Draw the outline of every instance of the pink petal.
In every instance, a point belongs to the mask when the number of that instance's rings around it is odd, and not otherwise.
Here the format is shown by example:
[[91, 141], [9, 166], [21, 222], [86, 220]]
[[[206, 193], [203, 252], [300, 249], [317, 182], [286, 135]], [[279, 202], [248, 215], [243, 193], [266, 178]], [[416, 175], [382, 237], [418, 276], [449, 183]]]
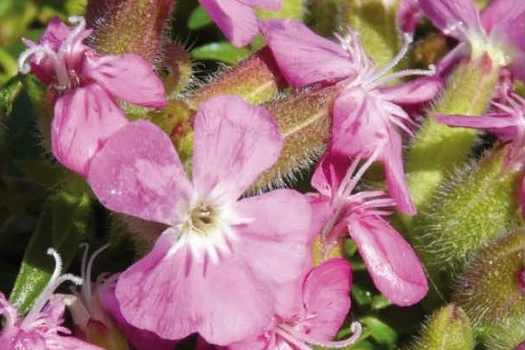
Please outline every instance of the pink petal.
[[116, 290], [116, 296], [119, 301], [122, 313], [127, 321], [136, 327], [149, 330], [166, 339], [181, 339], [192, 333], [197, 332], [208, 342], [219, 345], [224, 345], [240, 340], [264, 330], [271, 320], [274, 310], [274, 300], [270, 289], [255, 278], [242, 261], [234, 258], [224, 259], [217, 264], [210, 263], [204, 266], [194, 261], [188, 248], [183, 247], [174, 254], [167, 254], [173, 243], [174, 233], [168, 230], [160, 237], [152, 251], [145, 257], [133, 265], [120, 276]]
[[479, 12], [472, 0], [419, 0], [421, 8], [428, 18], [440, 29], [446, 34], [463, 41], [469, 40], [466, 36], [470, 33], [483, 33], [479, 16]]
[[522, 217], [524, 217], [525, 219], [525, 176], [522, 180], [522, 182], [520, 190], [520, 197], [521, 209]]
[[209, 191], [219, 186], [221, 192], [233, 202], [239, 198], [253, 183], [260, 174], [274, 164], [279, 155], [283, 141], [276, 123], [271, 116], [264, 108], [247, 103], [242, 98], [235, 96], [221, 96], [209, 100], [201, 105], [195, 117], [194, 128], [193, 181], [197, 189], [201, 191]]
[[390, 87], [380, 88], [381, 95], [386, 99], [397, 104], [416, 104], [430, 101], [438, 96], [443, 88], [443, 80], [438, 77], [422, 77], [409, 82]]
[[327, 152], [318, 163], [317, 167], [312, 177], [311, 182], [312, 187], [325, 196], [329, 197], [333, 197], [340, 186], [342, 181], [346, 174], [351, 162], [349, 157]]
[[186, 198], [190, 190], [190, 184], [178, 157], [169, 138], [161, 129], [146, 121], [141, 120], [128, 124], [110, 137], [105, 145], [93, 159], [88, 178], [89, 183], [102, 204], [111, 210], [135, 216], [150, 221], [171, 224], [176, 214], [176, 203]]
[[391, 198], [395, 200], [397, 209], [405, 215], [415, 215], [417, 211], [412, 201], [409, 189], [406, 180], [403, 163], [402, 154], [402, 144], [400, 135], [397, 132], [393, 131], [388, 134], [390, 134], [388, 146], [384, 148], [383, 152], [380, 156], [380, 160], [385, 164], [385, 173], [388, 186], [388, 191]]
[[[507, 34], [511, 34], [511, 32], [518, 31], [516, 27], [510, 27], [508, 22], [512, 22], [517, 17], [522, 16], [525, 12], [525, 2], [521, 0], [491, 0], [486, 7], [480, 14], [480, 19], [484, 29], [489, 33], [496, 27], [507, 27]], [[525, 45], [525, 43], [516, 43], [518, 44]], [[523, 37], [525, 33], [519, 34]]]
[[358, 67], [351, 62], [350, 54], [339, 45], [314, 33], [306, 26], [300, 22], [289, 20], [266, 20], [259, 23], [260, 30], [268, 44], [283, 75], [290, 84], [295, 87], [301, 87], [327, 80], [339, 80], [355, 74]]
[[90, 55], [86, 56], [82, 76], [88, 78], [92, 79], [110, 93], [111, 95], [130, 103], [147, 107], [163, 107], [167, 105], [163, 84], [157, 75], [153, 72], [151, 64], [141, 56], [134, 54], [125, 54], [117, 56], [100, 56]]
[[304, 195], [292, 190], [279, 189], [257, 196], [247, 198], [237, 203], [235, 210], [239, 216], [253, 220], [248, 224], [236, 228], [243, 238], [236, 253], [247, 262], [253, 273], [263, 280], [275, 284], [286, 283], [302, 276], [304, 271], [309, 268], [311, 263], [309, 243], [311, 238], [311, 208]]
[[432, 116], [439, 122], [450, 126], [472, 128], [485, 130], [496, 135], [501, 139], [505, 141], [514, 139], [520, 135], [520, 129], [521, 121], [514, 116], [506, 113], [493, 113], [482, 116], [456, 115], [438, 115]]
[[414, 304], [421, 300], [427, 293], [428, 287], [425, 275], [420, 262], [418, 258], [408, 243], [384, 220], [377, 216], [367, 216], [363, 218], [349, 219], [348, 224], [349, 233], [366, 265], [376, 286], [392, 303], [402, 306], [406, 306]]
[[152, 349], [159, 350], [172, 350], [179, 341], [163, 339], [152, 332], [134, 327], [127, 322], [122, 315], [118, 301], [115, 296], [116, 283], [114, 282], [109, 285], [105, 285], [99, 294], [99, 297], [104, 307], [111, 315], [117, 324], [119, 329], [123, 332], [126, 338], [135, 350], [148, 350]]
[[247, 45], [258, 32], [257, 23], [257, 19], [253, 10], [250, 6], [235, 0], [199, 0], [199, 2], [217, 25], [229, 41], [235, 46], [240, 47]]
[[238, 2], [246, 4], [253, 7], [254, 6], [264, 9], [274, 11], [280, 10], [282, 5], [282, 0], [238, 0]]
[[90, 84], [84, 87], [79, 87], [69, 93], [58, 98], [54, 110], [54, 116], [51, 127], [51, 143], [53, 154], [63, 165], [85, 176], [88, 170], [90, 160], [100, 148], [107, 137], [129, 122], [121, 110], [101, 88], [94, 84]]
[[303, 292], [304, 305], [308, 314], [317, 316], [310, 321], [307, 321], [310, 331], [308, 334], [319, 339], [326, 340], [331, 340], [341, 326], [350, 309], [350, 288], [352, 281], [352, 274], [350, 264], [345, 260], [341, 258], [327, 260], [321, 265], [312, 270], [308, 275], [304, 283]]
[[[54, 333], [52, 334], [46, 334], [45, 339], [46, 346], [44, 350], [104, 350], [104, 348], [91, 344], [74, 337], [70, 336], [65, 336]], [[37, 347], [27, 347], [27, 349], [42, 349]]]
[[400, 0], [398, 9], [396, 17], [396, 23], [399, 28], [404, 32], [410, 33], [414, 33], [414, 32], [419, 21], [423, 15], [420, 8], [418, 0]]

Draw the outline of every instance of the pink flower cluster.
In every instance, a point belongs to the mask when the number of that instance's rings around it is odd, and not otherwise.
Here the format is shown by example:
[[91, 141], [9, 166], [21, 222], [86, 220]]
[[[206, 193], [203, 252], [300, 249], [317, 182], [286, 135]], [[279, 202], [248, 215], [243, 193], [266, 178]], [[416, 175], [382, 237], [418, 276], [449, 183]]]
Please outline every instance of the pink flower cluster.
[[[347, 37], [338, 37], [339, 43], [318, 36], [301, 23], [288, 20], [257, 21], [251, 6], [277, 10], [281, 1], [200, 0], [203, 6], [234, 45], [243, 46], [260, 30], [290, 86], [300, 88], [318, 85], [336, 86], [339, 90], [332, 108], [332, 136], [311, 180], [315, 193], [304, 194], [290, 189], [278, 189], [252, 196], [244, 195], [258, 177], [278, 161], [284, 141], [276, 121], [264, 107], [252, 105], [237, 96], [218, 96], [203, 102], [193, 117], [193, 155], [189, 174], [167, 134], [148, 120], [128, 121], [120, 105], [124, 102], [150, 108], [166, 107], [163, 85], [148, 62], [137, 55], [103, 56], [82, 42], [92, 33], [84, 28], [83, 18], [72, 18], [73, 28], [54, 19], [37, 43], [26, 41], [28, 48], [20, 58], [21, 71], [34, 73], [56, 96], [51, 132], [52, 151], [58, 161], [85, 177], [99, 201], [111, 211], [166, 225], [151, 251], [100, 289], [100, 299], [137, 349], [146, 349], [155, 341], [160, 341], [158, 348], [168, 348], [194, 332], [211, 344], [232, 349], [307, 349], [312, 346], [343, 347], [353, 343], [360, 334], [360, 324], [353, 324], [354, 337], [334, 342], [333, 338], [349, 314], [352, 273], [348, 260], [328, 257], [329, 247], [349, 237], [354, 242], [378, 290], [392, 303], [405, 307], [421, 301], [428, 289], [425, 273], [413, 249], [385, 218], [391, 206], [410, 216], [416, 213], [405, 178], [402, 157], [403, 134], [412, 136], [413, 119], [402, 106], [427, 102], [437, 96], [442, 85], [434, 70], [411, 70], [387, 74], [407, 53], [411, 38], [405, 35], [402, 49], [392, 63], [380, 69], [367, 57], [356, 33], [349, 29]], [[73, 338], [59, 336], [63, 308], [57, 311], [53, 300], [38, 316], [28, 315], [23, 322], [1, 294], [0, 305], [7, 322], [0, 334], [0, 343], [44, 344], [43, 349], [65, 348]], [[420, 7], [441, 29], [474, 47], [480, 35], [504, 37], [490, 12], [483, 12], [481, 25], [470, 1], [431, 1], [420, 1]], [[493, 131], [504, 140], [518, 144], [509, 158], [523, 160], [523, 100], [515, 95], [510, 100], [511, 108], [497, 104], [501, 112], [470, 121], [459, 116], [441, 116], [437, 119], [450, 125], [476, 127]], [[355, 191], [364, 173], [376, 160], [384, 165], [389, 192], [374, 190]], [[311, 242], [320, 237], [327, 256], [315, 267], [311, 255]], [[493, 1], [491, 11], [501, 11], [522, 6], [515, 1]], [[411, 75], [424, 75], [410, 82], [384, 88], [384, 83]], [[523, 57], [523, 42], [507, 36], [505, 42], [516, 47], [515, 57]]]

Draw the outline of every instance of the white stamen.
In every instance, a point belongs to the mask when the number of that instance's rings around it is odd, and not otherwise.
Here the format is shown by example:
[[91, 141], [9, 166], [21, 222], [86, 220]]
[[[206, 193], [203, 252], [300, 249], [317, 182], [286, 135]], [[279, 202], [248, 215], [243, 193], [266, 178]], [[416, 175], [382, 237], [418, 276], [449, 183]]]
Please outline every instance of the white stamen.
[[50, 279], [36, 300], [33, 306], [22, 322], [21, 327], [23, 329], [33, 323], [45, 305], [49, 300], [51, 296], [58, 286], [64, 282], [69, 281], [77, 285], [81, 285], [83, 281], [80, 277], [69, 274], [61, 275], [62, 269], [62, 261], [57, 251], [50, 247], [47, 251], [47, 255], [52, 255], [55, 260], [55, 268]]
[[83, 259], [82, 257], [81, 277], [85, 282], [82, 287], [81, 291], [81, 295], [84, 302], [88, 307], [92, 304], [91, 301], [92, 296], [91, 285], [91, 274], [95, 259], [106, 249], [110, 246], [110, 244], [106, 244], [101, 247], [94, 252], [90, 258], [87, 262], [87, 256], [89, 248], [89, 244], [85, 243], [81, 243], [79, 247], [84, 248]]

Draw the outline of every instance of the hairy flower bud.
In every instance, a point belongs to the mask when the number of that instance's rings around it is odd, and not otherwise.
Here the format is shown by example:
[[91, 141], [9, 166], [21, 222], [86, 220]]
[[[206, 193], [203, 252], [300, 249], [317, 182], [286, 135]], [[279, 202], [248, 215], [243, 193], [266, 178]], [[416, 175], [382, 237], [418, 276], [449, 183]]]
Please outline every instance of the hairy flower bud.
[[520, 228], [498, 240], [477, 254], [460, 276], [454, 292], [453, 298], [466, 312], [475, 326], [484, 330], [486, 337], [485, 342], [489, 349], [500, 350], [517, 347], [525, 338], [525, 289], [524, 281], [525, 261], [525, 228]]
[[458, 350], [473, 350], [475, 345], [474, 333], [467, 315], [460, 306], [452, 304], [448, 304], [435, 312], [428, 320], [424, 326], [420, 337], [406, 350], [433, 350], [437, 349]]

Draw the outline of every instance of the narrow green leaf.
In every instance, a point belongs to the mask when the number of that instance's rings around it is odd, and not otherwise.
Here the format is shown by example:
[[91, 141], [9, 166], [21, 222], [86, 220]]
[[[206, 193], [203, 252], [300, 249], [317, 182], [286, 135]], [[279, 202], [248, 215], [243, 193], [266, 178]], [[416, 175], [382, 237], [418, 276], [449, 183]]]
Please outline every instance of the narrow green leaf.
[[10, 297], [11, 302], [16, 305], [22, 313], [27, 312], [48, 281], [55, 267], [53, 259], [45, 253], [51, 247], [57, 250], [62, 258], [63, 270], [67, 269], [76, 253], [78, 245], [86, 234], [86, 223], [90, 214], [89, 198], [88, 194], [73, 196], [63, 191], [48, 198], [45, 204], [36, 229], [25, 252], [22, 264]]
[[211, 19], [207, 13], [202, 7], [203, 6], [199, 6], [194, 10], [192, 11], [190, 15], [188, 20], [187, 25], [190, 30], [196, 30], [204, 27], [209, 25], [213, 23], [212, 19]]
[[191, 51], [192, 56], [196, 59], [205, 60], [215, 60], [223, 62], [231, 65], [235, 64], [242, 59], [248, 57], [251, 53], [249, 49], [245, 48], [238, 48], [232, 45], [228, 42], [218, 42], [216, 43], [212, 43], [197, 47]]
[[393, 348], [397, 340], [397, 333], [388, 325], [382, 321], [374, 317], [370, 316], [364, 318], [360, 320], [362, 324], [366, 326], [371, 332], [371, 336], [377, 343], [381, 345], [389, 348]]
[[13, 103], [15, 99], [18, 95], [22, 89], [22, 85], [20, 83], [20, 76], [16, 75], [6, 82], [0, 89], [0, 119], [3, 119], [3, 117], [11, 113]]

